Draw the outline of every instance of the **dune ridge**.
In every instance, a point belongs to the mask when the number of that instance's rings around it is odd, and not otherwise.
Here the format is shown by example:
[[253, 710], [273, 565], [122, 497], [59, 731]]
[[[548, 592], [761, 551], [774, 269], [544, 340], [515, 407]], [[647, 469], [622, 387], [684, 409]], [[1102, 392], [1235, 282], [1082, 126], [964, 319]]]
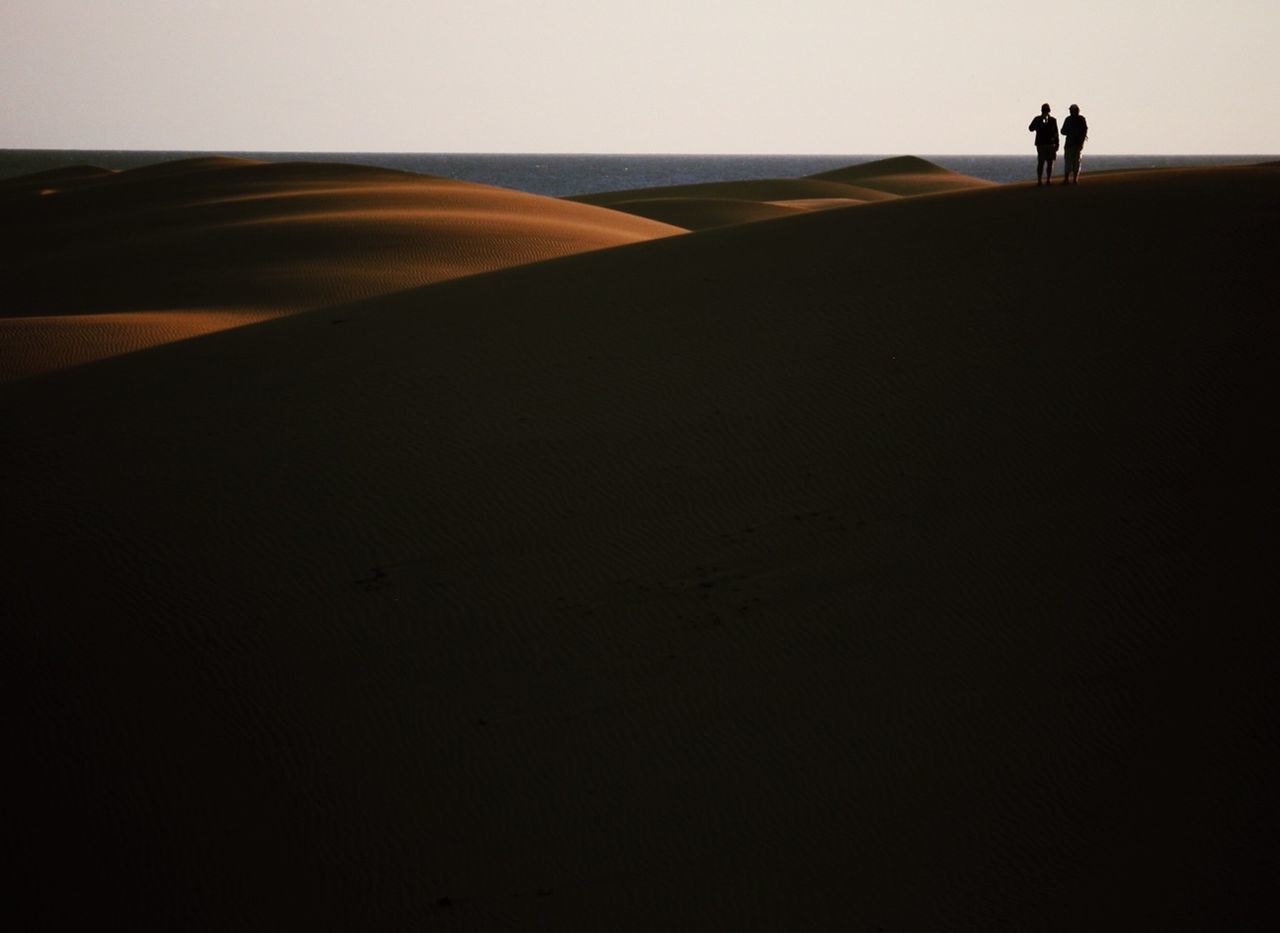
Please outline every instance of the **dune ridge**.
[[[19, 690], [18, 891], [53, 929], [116, 910], [143, 927], [565, 929], [1268, 929], [1277, 820], [1271, 699], [1276, 681], [1272, 354], [1278, 321], [1253, 288], [1277, 252], [1280, 169], [1259, 167], [1107, 177], [1052, 192], [1017, 185], [802, 214], [515, 267], [221, 332], [0, 387], [10, 457], [0, 497], [23, 562], [5, 567], [6, 660]], [[1047, 223], [1073, 248], [1071, 270], [1046, 270], [1031, 230]]]

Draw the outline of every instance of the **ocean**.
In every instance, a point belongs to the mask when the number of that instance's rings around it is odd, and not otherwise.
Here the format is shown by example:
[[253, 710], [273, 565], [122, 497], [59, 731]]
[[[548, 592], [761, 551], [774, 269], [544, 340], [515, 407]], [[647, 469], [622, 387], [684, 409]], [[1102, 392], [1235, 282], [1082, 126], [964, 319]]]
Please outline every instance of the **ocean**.
[[[559, 197], [636, 188], [760, 178], [804, 176], [885, 157], [879, 154], [843, 155], [699, 155], [371, 153], [345, 152], [233, 152], [0, 149], [0, 179], [73, 165], [92, 165], [119, 170], [195, 156], [226, 155], [275, 161], [337, 161], [379, 166], [500, 186], [533, 193]], [[921, 156], [946, 168], [999, 183], [1025, 181], [1035, 177], [1035, 154], [1019, 155], [927, 155]], [[1092, 155], [1087, 149], [1083, 171], [1154, 168], [1275, 161], [1276, 155]]]

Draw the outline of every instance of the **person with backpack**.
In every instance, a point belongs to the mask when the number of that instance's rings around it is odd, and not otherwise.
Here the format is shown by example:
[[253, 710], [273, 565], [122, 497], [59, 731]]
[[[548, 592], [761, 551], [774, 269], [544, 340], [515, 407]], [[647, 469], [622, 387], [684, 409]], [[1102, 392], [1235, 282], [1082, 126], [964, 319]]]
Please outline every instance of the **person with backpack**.
[[1053, 168], [1060, 142], [1059, 132], [1056, 119], [1050, 115], [1050, 104], [1044, 103], [1041, 109], [1041, 115], [1031, 121], [1028, 130], [1035, 133], [1035, 143], [1038, 155], [1037, 164], [1037, 186], [1051, 183]]
[[1071, 114], [1062, 122], [1061, 133], [1065, 137], [1064, 154], [1064, 175], [1063, 184], [1078, 184], [1083, 145], [1088, 136], [1088, 125], [1077, 104], [1072, 104], [1069, 109]]

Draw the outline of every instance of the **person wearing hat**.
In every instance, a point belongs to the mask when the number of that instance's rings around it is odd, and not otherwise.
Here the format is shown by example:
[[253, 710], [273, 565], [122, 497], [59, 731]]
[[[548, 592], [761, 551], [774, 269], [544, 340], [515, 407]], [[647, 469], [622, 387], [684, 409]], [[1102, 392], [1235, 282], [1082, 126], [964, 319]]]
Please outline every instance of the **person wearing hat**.
[[[1044, 103], [1041, 109], [1041, 115], [1031, 121], [1028, 130], [1035, 133], [1035, 143], [1038, 155], [1037, 166], [1037, 186], [1051, 183], [1052, 171], [1060, 141], [1057, 121], [1050, 113], [1050, 104]], [[1042, 173], [1045, 178], [1041, 181]]]
[[1077, 104], [1072, 104], [1069, 109], [1071, 114], [1063, 121], [1061, 132], [1065, 138], [1064, 153], [1065, 162], [1063, 184], [1078, 184], [1078, 178], [1081, 162], [1083, 145], [1088, 136], [1088, 125]]

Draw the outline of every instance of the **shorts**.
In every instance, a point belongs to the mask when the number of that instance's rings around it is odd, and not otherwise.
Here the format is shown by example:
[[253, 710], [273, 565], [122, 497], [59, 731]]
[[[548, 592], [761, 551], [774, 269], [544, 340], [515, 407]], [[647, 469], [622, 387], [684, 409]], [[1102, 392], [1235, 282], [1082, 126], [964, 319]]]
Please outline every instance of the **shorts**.
[[1045, 161], [1052, 162], [1056, 160], [1057, 147], [1051, 144], [1037, 146], [1038, 159]]
[[1082, 149], [1074, 149], [1068, 148], [1064, 150], [1065, 168], [1068, 173], [1074, 173], [1079, 171], [1082, 155]]

